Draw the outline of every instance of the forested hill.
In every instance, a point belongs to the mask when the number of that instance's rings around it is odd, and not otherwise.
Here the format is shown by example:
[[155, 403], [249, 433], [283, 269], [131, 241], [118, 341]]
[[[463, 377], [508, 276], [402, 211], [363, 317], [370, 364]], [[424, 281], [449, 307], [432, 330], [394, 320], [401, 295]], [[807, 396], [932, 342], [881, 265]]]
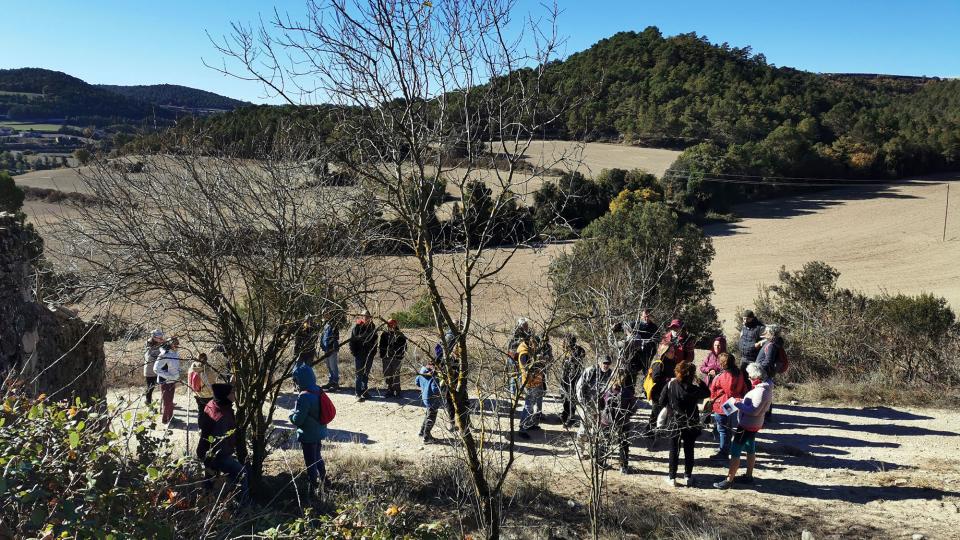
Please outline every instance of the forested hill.
[[38, 120], [61, 119], [80, 125], [92, 124], [97, 125], [138, 121], [155, 118], [173, 118], [173, 113], [96, 87], [65, 73], [38, 68], [0, 69], [0, 116], [6, 116], [13, 120]]
[[126, 86], [98, 84], [98, 88], [143, 102], [166, 106], [189, 109], [231, 110], [251, 104], [249, 103], [206, 91], [178, 85], [164, 84]]
[[724, 175], [729, 178], [781, 176], [835, 178], [879, 178], [960, 168], [960, 81], [929, 78], [857, 74], [817, 74], [769, 64], [762, 54], [753, 54], [750, 49], [713, 44], [695, 33], [664, 37], [656, 27], [642, 31], [619, 33], [552, 66], [551, 91], [559, 103], [575, 103], [554, 136], [563, 137], [579, 136], [687, 148], [672, 170], [673, 188], [692, 206], [715, 207], [761, 188], [739, 185], [687, 185], [700, 182], [689, 175]]

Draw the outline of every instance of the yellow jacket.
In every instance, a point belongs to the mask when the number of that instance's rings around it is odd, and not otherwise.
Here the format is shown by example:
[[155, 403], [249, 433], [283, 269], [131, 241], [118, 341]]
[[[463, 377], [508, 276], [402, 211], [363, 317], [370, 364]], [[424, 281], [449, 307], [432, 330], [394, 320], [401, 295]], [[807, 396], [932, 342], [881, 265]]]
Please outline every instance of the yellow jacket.
[[525, 342], [521, 342], [517, 348], [517, 359], [521, 374], [521, 380], [525, 388], [537, 388], [543, 385], [544, 379], [544, 374], [543, 367], [533, 357], [534, 349]]

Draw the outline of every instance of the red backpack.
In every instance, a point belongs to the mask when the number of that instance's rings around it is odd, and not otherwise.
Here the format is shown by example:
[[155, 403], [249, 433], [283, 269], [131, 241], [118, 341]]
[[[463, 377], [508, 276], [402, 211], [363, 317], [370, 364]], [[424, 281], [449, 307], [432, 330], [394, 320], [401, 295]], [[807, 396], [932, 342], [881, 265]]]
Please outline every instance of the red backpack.
[[777, 374], [783, 374], [787, 372], [790, 364], [789, 359], [785, 351], [784, 347], [780, 346], [778, 353], [778, 359], [776, 369]]
[[319, 423], [325, 425], [331, 423], [334, 419], [336, 415], [336, 408], [334, 404], [327, 394], [318, 388], [317, 390], [304, 391], [300, 393], [309, 393], [318, 396], [320, 412]]

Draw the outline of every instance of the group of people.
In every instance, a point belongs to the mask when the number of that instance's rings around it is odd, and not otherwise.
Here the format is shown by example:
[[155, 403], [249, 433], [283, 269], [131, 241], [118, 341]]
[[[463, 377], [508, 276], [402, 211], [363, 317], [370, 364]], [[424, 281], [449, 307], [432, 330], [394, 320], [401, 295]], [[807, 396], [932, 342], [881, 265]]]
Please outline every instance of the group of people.
[[[751, 482], [756, 456], [756, 435], [770, 415], [775, 377], [786, 369], [787, 362], [778, 325], [765, 325], [750, 311], [744, 312], [738, 345], [740, 362], [727, 349], [726, 339], [719, 335], [698, 370], [694, 362], [694, 342], [682, 320], [672, 319], [662, 333], [646, 309], [633, 324], [615, 324], [612, 334], [620, 336], [614, 354], [600, 354], [595, 365], [585, 366], [587, 354], [574, 335], [564, 336], [560, 374], [561, 422], [567, 429], [577, 425], [577, 443], [592, 460], [617, 455], [622, 473], [630, 474], [629, 449], [636, 433], [647, 439], [668, 438], [670, 445], [667, 485], [693, 485], [694, 443], [711, 422], [717, 433], [718, 449], [711, 459], [728, 461], [728, 475], [714, 486], [725, 490], [736, 482]], [[294, 333], [293, 380], [299, 392], [291, 418], [304, 456], [311, 494], [326, 482], [325, 465], [320, 451], [327, 424], [336, 410], [323, 391], [339, 391], [340, 322], [332, 315], [321, 325], [310, 319], [299, 324]], [[245, 496], [244, 468], [236, 456], [236, 422], [233, 410], [233, 380], [221, 345], [199, 355], [187, 371], [186, 382], [195, 399], [201, 436], [195, 452], [210, 473], [226, 473]], [[519, 319], [506, 350], [506, 371], [511, 410], [523, 402], [516, 434], [523, 440], [541, 428], [548, 370], [556, 363], [548, 336], [535, 336], [528, 319]], [[354, 391], [358, 403], [368, 399], [370, 372], [376, 355], [381, 357], [387, 397], [400, 397], [400, 368], [407, 351], [407, 339], [396, 320], [389, 319], [381, 333], [369, 312], [364, 309], [352, 326], [347, 343], [356, 367]], [[414, 381], [425, 411], [419, 434], [425, 445], [435, 442], [432, 432], [440, 408], [446, 409], [449, 431], [456, 430], [454, 404], [449, 400], [451, 368], [456, 366], [460, 346], [450, 332], [417, 373]], [[162, 423], [173, 422], [175, 389], [181, 378], [178, 338], [167, 339], [158, 328], [144, 346], [145, 400], [151, 404], [155, 387], [160, 386]], [[651, 405], [647, 421], [635, 430], [631, 421], [642, 399]], [[328, 383], [319, 387], [313, 367], [319, 354], [329, 373]], [[747, 455], [747, 473], [736, 479], [742, 453]], [[468, 429], [469, 412], [462, 414], [461, 429]], [[684, 458], [683, 475], [678, 477], [680, 451]]]

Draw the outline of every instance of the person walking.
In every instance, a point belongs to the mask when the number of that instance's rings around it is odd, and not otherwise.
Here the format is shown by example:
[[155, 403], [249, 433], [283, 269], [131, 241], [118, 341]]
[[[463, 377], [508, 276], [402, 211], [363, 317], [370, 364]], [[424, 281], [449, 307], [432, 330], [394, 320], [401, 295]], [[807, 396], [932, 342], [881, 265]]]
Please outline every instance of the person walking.
[[161, 391], [161, 420], [163, 424], [168, 424], [172, 421], [174, 413], [174, 401], [176, 386], [180, 376], [180, 369], [179, 342], [178, 338], [173, 337], [161, 347], [159, 356], [154, 365]]
[[745, 372], [746, 365], [755, 361], [760, 349], [761, 334], [764, 328], [764, 324], [757, 318], [752, 310], [745, 310], [742, 316], [742, 326], [738, 345], [740, 357], [740, 370]]
[[718, 459], [727, 460], [729, 456], [731, 436], [735, 427], [736, 415], [724, 413], [723, 406], [730, 398], [742, 399], [748, 390], [747, 385], [746, 374], [740, 371], [736, 363], [736, 357], [727, 353], [721, 353], [718, 360], [721, 367], [721, 373], [715, 377], [710, 385], [710, 398], [712, 402], [712, 409], [718, 434], [719, 446], [717, 453], [711, 456], [711, 459]]
[[[739, 424], [734, 433], [731, 445], [729, 466], [727, 476], [721, 481], [713, 484], [716, 489], [729, 489], [736, 482], [749, 484], [753, 482], [753, 473], [756, 462], [756, 434], [762, 429], [766, 412], [772, 403], [774, 383], [763, 369], [755, 363], [747, 365], [746, 372], [752, 384], [752, 388], [741, 400], [737, 400], [736, 405], [739, 415]], [[744, 450], [747, 454], [747, 473], [739, 480], [735, 479], [740, 466], [740, 458]]]
[[208, 357], [206, 353], [200, 353], [197, 360], [192, 363], [189, 369], [187, 381], [189, 387], [193, 391], [198, 410], [198, 415], [202, 414], [206, 405], [213, 397], [212, 388], [207, 371], [208, 365]]
[[543, 399], [545, 394], [545, 367], [543, 359], [539, 358], [538, 344], [536, 338], [529, 336], [518, 345], [517, 352], [517, 361], [521, 374], [521, 385], [524, 391], [524, 406], [521, 413], [519, 433], [520, 438], [530, 439], [529, 431], [541, 430], [540, 423], [542, 412]]
[[415, 380], [416, 386], [420, 389], [421, 397], [421, 401], [425, 408], [425, 416], [421, 426], [419, 434], [424, 444], [430, 444], [436, 441], [432, 435], [432, 429], [436, 420], [437, 414], [443, 403], [439, 384], [436, 375], [436, 368], [433, 360], [428, 359], [427, 364], [418, 370], [418, 375]]
[[560, 394], [562, 402], [561, 422], [566, 427], [570, 427], [573, 423], [576, 412], [577, 395], [576, 388], [577, 383], [584, 370], [584, 361], [586, 353], [583, 347], [577, 345], [577, 337], [569, 334], [564, 341], [564, 359], [560, 379]]
[[327, 426], [321, 422], [321, 400], [322, 390], [317, 386], [315, 375], [311, 366], [304, 363], [294, 370], [293, 379], [300, 391], [294, 408], [289, 417], [290, 423], [296, 426], [297, 439], [301, 446], [308, 477], [309, 487], [308, 493], [311, 497], [316, 496], [321, 486], [326, 480], [325, 464], [321, 454], [322, 440], [327, 436]]
[[604, 430], [604, 437], [605, 447], [602, 454], [605, 465], [612, 448], [617, 448], [621, 474], [630, 474], [629, 459], [629, 448], [630, 418], [634, 411], [636, 401], [634, 389], [628, 367], [617, 372], [612, 378], [608, 389], [603, 394], [603, 409], [601, 415], [601, 425]]
[[680, 482], [689, 487], [696, 485], [693, 476], [695, 442], [702, 430], [699, 419], [698, 403], [709, 396], [709, 390], [702, 380], [696, 379], [694, 365], [689, 362], [683, 362], [676, 365], [675, 370], [676, 377], [669, 382], [661, 394], [659, 400], [660, 406], [668, 408], [670, 418], [666, 426], [671, 439], [669, 459], [669, 472], [665, 482], [671, 486], [678, 486], [677, 473], [679, 461], [679, 453], [682, 445], [684, 456], [684, 475]]
[[[233, 409], [233, 386], [229, 384], [217, 383], [212, 385], [213, 400], [208, 402], [198, 420], [200, 436], [196, 451], [197, 456], [207, 469], [228, 475], [233, 485], [241, 490], [241, 503], [245, 503], [249, 495], [248, 486], [244, 465], [236, 459], [235, 454], [238, 439], [236, 431], [236, 421]], [[208, 485], [212, 485], [208, 476]]]
[[379, 353], [382, 363], [387, 397], [399, 398], [401, 390], [400, 371], [407, 348], [407, 339], [400, 329], [398, 321], [394, 319], [389, 319], [386, 324], [387, 328], [380, 336], [379, 345]]
[[369, 312], [365, 308], [351, 330], [349, 348], [355, 362], [355, 392], [358, 403], [366, 400], [368, 396], [368, 389], [369, 375], [377, 348], [377, 329]]
[[714, 341], [710, 351], [700, 367], [700, 371], [703, 375], [705, 383], [710, 386], [714, 378], [723, 370], [719, 360], [719, 355], [727, 353], [727, 344], [725, 336], [717, 336]]
[[153, 391], [157, 385], [157, 375], [154, 369], [154, 365], [160, 354], [160, 349], [164, 342], [164, 335], [163, 331], [159, 329], [155, 329], [151, 334], [151, 338], [146, 341], [144, 348], [144, 358], [143, 373], [145, 380], [146, 387], [145, 394], [145, 400], [148, 405], [152, 404]]
[[329, 391], [335, 391], [339, 390], [339, 356], [340, 336], [339, 331], [342, 320], [342, 316], [333, 314], [329, 316], [323, 328], [320, 340], [320, 345], [325, 356], [325, 361], [329, 374], [327, 384], [322, 388]]

